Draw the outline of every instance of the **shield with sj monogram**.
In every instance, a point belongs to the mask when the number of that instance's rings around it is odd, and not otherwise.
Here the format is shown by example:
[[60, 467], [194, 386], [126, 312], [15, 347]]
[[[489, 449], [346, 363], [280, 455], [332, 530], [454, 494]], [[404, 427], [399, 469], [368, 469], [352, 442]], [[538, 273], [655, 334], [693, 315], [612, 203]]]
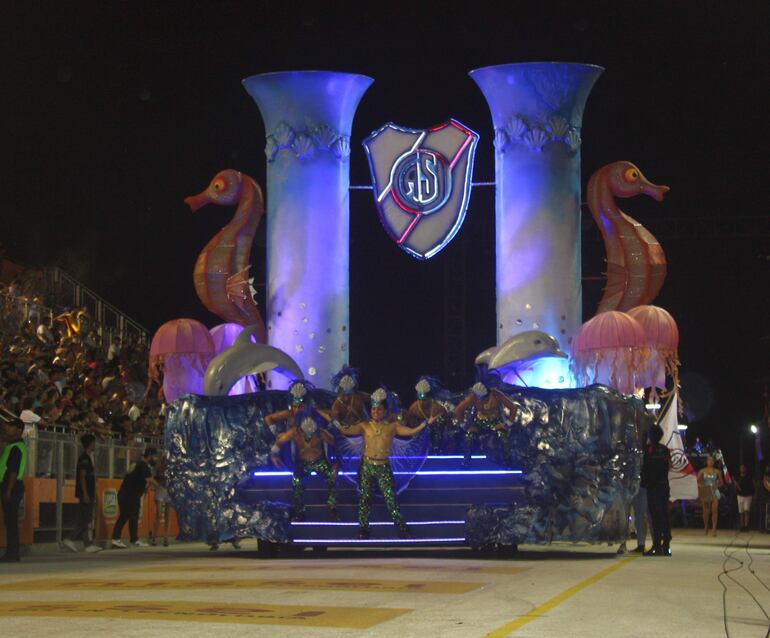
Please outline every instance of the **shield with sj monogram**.
[[412, 129], [389, 123], [372, 133], [363, 143], [369, 161], [375, 199], [381, 223], [391, 238], [406, 252], [419, 259], [428, 259], [445, 247], [457, 233], [464, 219], [470, 195], [474, 155], [479, 136], [456, 120], [451, 119], [444, 124], [425, 130]]

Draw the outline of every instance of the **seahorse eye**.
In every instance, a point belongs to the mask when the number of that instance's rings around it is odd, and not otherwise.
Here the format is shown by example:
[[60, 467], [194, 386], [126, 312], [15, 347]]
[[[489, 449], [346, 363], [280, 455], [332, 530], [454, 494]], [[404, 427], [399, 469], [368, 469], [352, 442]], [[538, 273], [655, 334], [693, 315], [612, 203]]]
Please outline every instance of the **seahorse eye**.
[[627, 168], [623, 175], [626, 182], [633, 183], [639, 179], [639, 173], [637, 169], [633, 168]]
[[215, 181], [213, 185], [215, 190], [219, 191], [223, 189], [225, 185], [223, 180], [220, 179]]

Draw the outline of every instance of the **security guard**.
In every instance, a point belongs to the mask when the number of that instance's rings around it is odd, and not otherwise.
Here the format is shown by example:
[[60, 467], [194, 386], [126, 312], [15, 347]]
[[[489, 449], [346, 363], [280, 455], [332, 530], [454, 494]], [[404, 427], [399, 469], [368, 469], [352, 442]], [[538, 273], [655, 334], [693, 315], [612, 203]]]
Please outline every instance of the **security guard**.
[[19, 507], [24, 495], [24, 487], [23, 480], [26, 470], [28, 454], [26, 445], [22, 439], [24, 424], [20, 419], [6, 419], [5, 426], [6, 444], [0, 456], [0, 494], [6, 530], [6, 551], [0, 562], [16, 562], [20, 561], [19, 550], [19, 539], [18, 516]]

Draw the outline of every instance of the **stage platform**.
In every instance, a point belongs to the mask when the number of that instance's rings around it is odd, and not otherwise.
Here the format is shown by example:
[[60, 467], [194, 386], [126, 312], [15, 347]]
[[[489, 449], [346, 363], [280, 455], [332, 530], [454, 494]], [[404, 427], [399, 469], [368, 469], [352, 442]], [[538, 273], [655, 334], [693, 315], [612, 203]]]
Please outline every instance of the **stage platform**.
[[[331, 520], [326, 504], [327, 492], [325, 480], [314, 474], [306, 479], [304, 494], [306, 509], [305, 520], [291, 522], [291, 545], [306, 547], [367, 546], [457, 546], [466, 544], [465, 518], [469, 505], [509, 504], [523, 496], [522, 474], [520, 470], [505, 469], [489, 461], [485, 455], [475, 455], [465, 467], [462, 455], [429, 455], [409, 484], [397, 497], [409, 529], [409, 538], [400, 539], [379, 493], [375, 495], [370, 525], [371, 538], [364, 540], [358, 538], [357, 506], [358, 496], [355, 484], [355, 471], [342, 472], [338, 479], [338, 521]], [[254, 504], [266, 501], [290, 504], [292, 499], [291, 470], [263, 470], [255, 472], [248, 486], [240, 490], [240, 500]]]

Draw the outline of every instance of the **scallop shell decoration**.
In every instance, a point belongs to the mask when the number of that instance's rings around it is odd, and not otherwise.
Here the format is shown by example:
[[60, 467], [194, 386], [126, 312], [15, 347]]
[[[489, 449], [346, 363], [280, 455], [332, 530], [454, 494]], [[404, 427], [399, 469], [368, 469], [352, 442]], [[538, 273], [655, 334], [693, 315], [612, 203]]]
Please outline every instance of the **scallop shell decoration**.
[[520, 139], [528, 132], [529, 128], [523, 118], [514, 115], [509, 120], [506, 126], [506, 132], [511, 139]]
[[524, 140], [530, 148], [540, 151], [545, 144], [550, 141], [549, 135], [542, 129], [538, 127], [534, 127], [524, 136]]
[[500, 129], [495, 129], [494, 146], [496, 150], [503, 151], [508, 143], [508, 136], [504, 130]]
[[298, 159], [303, 160], [311, 159], [314, 155], [315, 147], [313, 140], [310, 136], [300, 132], [295, 138], [292, 147]]
[[552, 137], [560, 139], [565, 137], [570, 128], [568, 121], [563, 117], [559, 115], [553, 115], [548, 118], [546, 126]]
[[279, 148], [287, 148], [291, 145], [295, 138], [295, 134], [292, 128], [284, 122], [280, 122], [273, 133], [272, 136]]
[[566, 137], [566, 142], [570, 148], [573, 152], [578, 150], [581, 144], [581, 136], [579, 130], [575, 129], [571, 129], [568, 133]]
[[339, 136], [332, 128], [327, 125], [323, 124], [314, 128], [312, 132], [312, 136], [319, 149], [331, 149]]
[[350, 141], [349, 137], [345, 136], [340, 136], [335, 142], [331, 148], [333, 152], [338, 159], [344, 159], [350, 156]]
[[272, 135], [266, 138], [265, 153], [268, 162], [273, 161], [279, 149], [279, 147]]

